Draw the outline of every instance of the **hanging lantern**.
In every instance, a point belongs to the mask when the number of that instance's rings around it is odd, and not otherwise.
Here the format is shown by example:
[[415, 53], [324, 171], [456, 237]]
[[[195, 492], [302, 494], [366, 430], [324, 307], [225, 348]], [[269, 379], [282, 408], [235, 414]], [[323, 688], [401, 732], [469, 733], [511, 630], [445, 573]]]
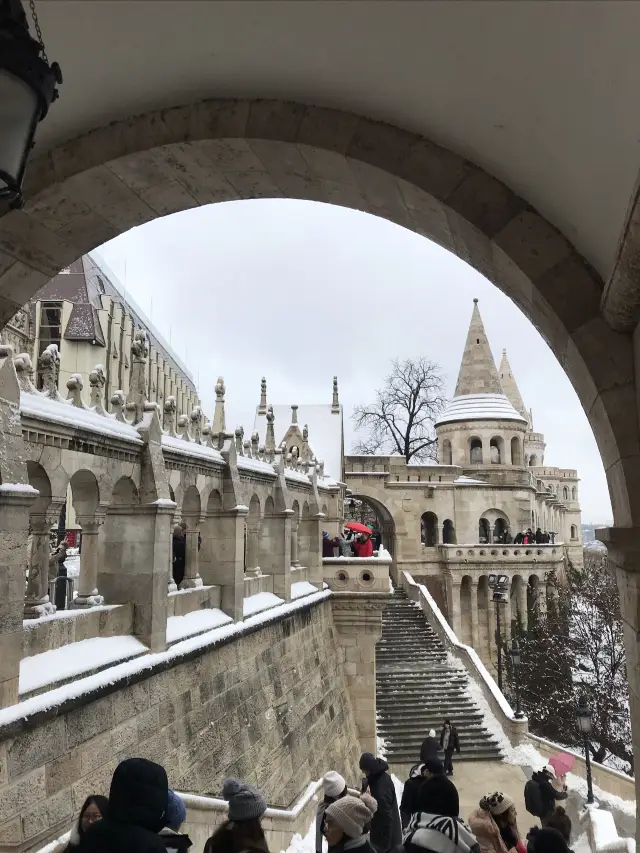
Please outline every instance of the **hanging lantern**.
[[49, 64], [44, 47], [33, 0], [29, 1], [39, 41], [31, 37], [26, 16], [19, 0], [0, 0], [0, 200], [9, 201], [12, 207], [23, 207], [22, 184], [29, 154], [33, 146], [37, 125], [46, 116], [49, 106], [59, 95], [55, 85], [63, 83], [58, 63]]

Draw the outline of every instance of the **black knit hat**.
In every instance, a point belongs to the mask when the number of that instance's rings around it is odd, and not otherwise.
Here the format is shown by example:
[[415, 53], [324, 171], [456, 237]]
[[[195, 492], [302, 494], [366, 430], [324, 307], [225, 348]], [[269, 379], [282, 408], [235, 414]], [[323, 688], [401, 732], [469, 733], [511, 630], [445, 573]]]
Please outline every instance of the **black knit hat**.
[[455, 785], [444, 775], [434, 775], [424, 781], [419, 791], [418, 798], [419, 810], [423, 812], [455, 818], [459, 817], [459, 796]]
[[527, 840], [527, 847], [528, 853], [569, 853], [569, 848], [563, 836], [558, 830], [551, 828], [541, 828], [533, 827], [530, 831]]

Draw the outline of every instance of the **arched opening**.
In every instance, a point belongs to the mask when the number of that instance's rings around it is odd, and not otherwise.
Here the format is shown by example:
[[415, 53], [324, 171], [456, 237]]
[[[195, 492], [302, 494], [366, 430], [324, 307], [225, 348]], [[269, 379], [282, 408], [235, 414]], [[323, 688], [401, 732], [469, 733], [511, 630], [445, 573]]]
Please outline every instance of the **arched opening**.
[[[221, 542], [224, 538], [226, 525], [221, 492], [216, 489], [212, 489], [207, 497], [204, 514], [200, 527], [201, 539], [201, 546], [199, 556], [199, 572], [204, 585], [220, 585], [224, 579], [221, 563], [221, 555], [219, 551]], [[235, 525], [235, 517], [231, 519]]]
[[476, 650], [485, 664], [491, 661], [490, 648], [491, 628], [492, 622], [489, 604], [491, 598], [488, 583], [488, 577], [484, 575], [478, 579], [477, 595], [478, 615], [478, 647]]
[[395, 523], [390, 512], [384, 504], [375, 498], [359, 493], [353, 493], [345, 500], [344, 509], [345, 521], [359, 521], [370, 527], [373, 531], [372, 537], [374, 550], [382, 546], [394, 557], [396, 551], [395, 538], [396, 532]]
[[527, 587], [527, 611], [528, 623], [530, 624], [537, 619], [540, 615], [539, 586], [539, 580], [537, 575], [530, 575]]
[[572, 500], [575, 501], [577, 500], [577, 490], [575, 486], [573, 486], [571, 492]]
[[426, 547], [435, 547], [438, 543], [438, 519], [434, 512], [428, 511], [421, 516], [421, 543]]
[[456, 534], [454, 525], [452, 519], [445, 519], [443, 523], [443, 544], [456, 544]]
[[483, 464], [483, 459], [482, 440], [477, 437], [471, 437], [469, 440], [469, 452], [468, 456], [470, 464]]
[[472, 605], [471, 588], [473, 581], [470, 576], [463, 576], [461, 583], [460, 590], [461, 624], [461, 635], [459, 639], [467, 645], [473, 646], [471, 609]]
[[571, 538], [572, 540], [576, 540], [578, 538], [577, 527], [576, 525], [571, 525], [570, 532]]
[[511, 438], [511, 461], [512, 465], [517, 466], [522, 466], [522, 445], [519, 437], [515, 436]]
[[447, 465], [452, 465], [452, 447], [450, 439], [444, 439], [442, 445], [442, 464]]
[[536, 454], [532, 454], [530, 457], [529, 462], [530, 467], [533, 467], [538, 466], [538, 458]]
[[254, 494], [251, 498], [249, 505], [249, 512], [245, 524], [245, 557], [244, 562], [245, 570], [245, 574], [252, 576], [260, 576], [260, 567], [259, 563], [260, 549], [259, 544], [262, 513], [260, 501], [257, 495]]
[[504, 518], [498, 517], [494, 523], [492, 537], [493, 537], [492, 542], [503, 544], [506, 540], [506, 536], [508, 532], [508, 525]]
[[[136, 511], [140, 503], [138, 489], [131, 478], [126, 476], [121, 478], [114, 484], [100, 537], [103, 545], [98, 570], [98, 588], [109, 603], [122, 603], [128, 600], [127, 588], [138, 573], [144, 557], [140, 550], [149, 534], [148, 519]], [[83, 543], [82, 560], [86, 555], [86, 547]]]
[[526, 630], [527, 626], [527, 614], [528, 610], [527, 606], [526, 587], [522, 577], [516, 574], [512, 579], [510, 587], [510, 604], [512, 624], [512, 629], [511, 636], [516, 636], [516, 629]]
[[491, 526], [489, 521], [487, 518], [481, 517], [479, 521], [478, 534], [479, 539], [478, 540], [480, 544], [485, 544], [490, 543], [491, 539]]
[[[79, 577], [77, 593], [75, 600], [75, 606], [88, 607], [102, 603], [98, 593], [98, 537], [101, 519], [96, 515], [100, 498], [100, 490], [94, 472], [84, 469], [74, 473], [69, 484], [75, 521], [81, 531], [79, 543]], [[65, 593], [71, 589], [61, 582], [56, 584], [56, 608], [63, 609], [71, 605]], [[63, 573], [60, 567], [59, 576]], [[64, 576], [68, 574], [65, 569]]]
[[563, 493], [562, 491], [563, 500], [566, 501], [569, 499], [569, 493], [567, 487], [563, 487]]
[[502, 437], [498, 436], [495, 436], [490, 439], [490, 455], [492, 464], [504, 464], [504, 441]]
[[[29, 460], [26, 467], [30, 486], [38, 490], [38, 496], [29, 509], [29, 533], [27, 541], [26, 586], [24, 613], [25, 618], [36, 618], [53, 613], [53, 606], [49, 594], [50, 581], [54, 581], [57, 576], [61, 557], [66, 556], [59, 552], [50, 557], [51, 545], [58, 545], [50, 530], [59, 518], [60, 504], [51, 505], [52, 499], [51, 483], [45, 469], [39, 464]], [[55, 596], [55, 585], [51, 591]]]

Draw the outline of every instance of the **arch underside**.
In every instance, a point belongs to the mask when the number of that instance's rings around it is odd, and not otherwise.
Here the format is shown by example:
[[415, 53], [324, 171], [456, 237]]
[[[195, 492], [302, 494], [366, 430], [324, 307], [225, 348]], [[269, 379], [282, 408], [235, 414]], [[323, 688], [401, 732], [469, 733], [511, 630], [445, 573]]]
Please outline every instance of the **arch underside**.
[[600, 314], [603, 282], [569, 241], [520, 197], [480, 167], [414, 133], [349, 113], [280, 100], [210, 100], [138, 116], [97, 129], [35, 159], [28, 169], [25, 188], [28, 205], [21, 211], [12, 211], [0, 219], [0, 322], [4, 323], [52, 276], [80, 256], [129, 229], [160, 216], [213, 202], [266, 197], [310, 199], [359, 209], [385, 218], [428, 237], [469, 263], [506, 293], [530, 319], [553, 350], [576, 389], [595, 434], [607, 474], [616, 525], [629, 526], [640, 519], [640, 490], [628, 486], [640, 475], [640, 442], [635, 397], [631, 335], [613, 331]]

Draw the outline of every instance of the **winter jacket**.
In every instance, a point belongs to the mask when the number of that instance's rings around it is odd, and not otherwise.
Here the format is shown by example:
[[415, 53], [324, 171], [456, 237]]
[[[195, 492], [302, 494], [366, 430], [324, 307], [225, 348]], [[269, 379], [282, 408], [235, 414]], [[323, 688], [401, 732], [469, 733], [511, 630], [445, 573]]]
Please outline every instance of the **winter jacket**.
[[469, 825], [479, 844], [481, 853], [508, 853], [508, 848], [502, 838], [499, 827], [490, 812], [483, 809], [479, 808], [469, 816]]
[[438, 754], [440, 749], [440, 742], [437, 738], [428, 736], [422, 743], [420, 751], [420, 761], [423, 763], [430, 758], [439, 758]]
[[370, 838], [371, 845], [380, 853], [387, 853], [402, 844], [402, 832], [399, 812], [394, 784], [388, 772], [388, 763], [380, 758], [375, 758], [373, 769], [368, 772], [367, 779], [368, 786], [371, 796], [377, 801], [378, 807], [371, 823]]
[[166, 849], [167, 853], [185, 853], [193, 845], [188, 835], [177, 832], [165, 826], [158, 834]]
[[340, 550], [340, 555], [344, 557], [352, 557], [353, 555], [352, 545], [351, 540], [346, 539], [343, 535], [337, 539]]
[[328, 537], [323, 537], [322, 542], [322, 552], [323, 558], [334, 558], [334, 549], [338, 544], [337, 539], [332, 539]]
[[345, 837], [341, 843], [328, 848], [328, 853], [356, 853], [377, 853], [371, 844], [367, 834], [364, 834], [357, 838], [351, 838]]
[[559, 791], [553, 787], [547, 774], [542, 771], [537, 771], [532, 774], [532, 780], [538, 784], [543, 808], [543, 817], [556, 809], [556, 801], [566, 800], [569, 794], [565, 791]]
[[[447, 751], [455, 751], [459, 753], [460, 751], [459, 739], [457, 730], [455, 726], [451, 725], [450, 730], [449, 739], [447, 747]], [[446, 728], [444, 724], [440, 736], [440, 746], [444, 749], [445, 730]]]
[[166, 853], [167, 848], [158, 834], [162, 828], [168, 801], [168, 784], [166, 772], [161, 766], [142, 758], [133, 758], [121, 762], [114, 772], [110, 788], [108, 817], [92, 825], [85, 833], [78, 848], [78, 853]]
[[458, 818], [431, 814], [423, 812], [414, 815], [405, 833], [404, 848], [407, 853], [424, 853], [428, 851], [432, 853], [480, 853], [480, 849], [476, 839], [467, 825]]
[[411, 768], [409, 778], [404, 785], [400, 806], [400, 811], [402, 828], [405, 829], [409, 822], [412, 815], [419, 811], [418, 798], [419, 793], [423, 785], [426, 781], [422, 774], [424, 764], [419, 764]]
[[353, 543], [354, 549], [357, 557], [362, 558], [373, 557], [373, 544], [370, 536], [365, 541], [358, 540]]

